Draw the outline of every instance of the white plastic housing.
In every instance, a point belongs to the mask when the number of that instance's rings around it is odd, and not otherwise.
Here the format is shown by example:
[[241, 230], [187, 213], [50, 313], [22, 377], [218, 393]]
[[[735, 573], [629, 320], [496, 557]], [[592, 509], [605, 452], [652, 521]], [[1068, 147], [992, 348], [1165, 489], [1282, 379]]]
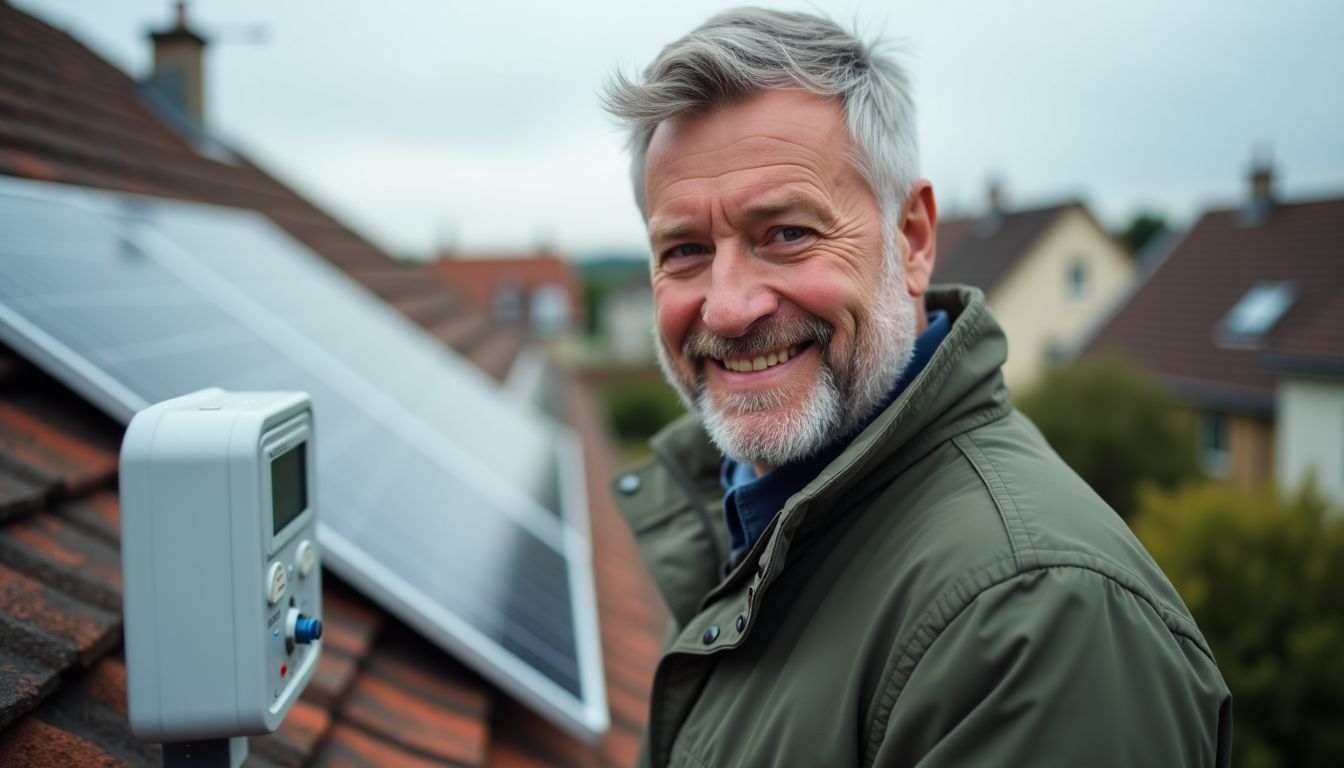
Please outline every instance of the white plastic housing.
[[[232, 393], [211, 389], [156, 404], [138, 413], [128, 427], [121, 450], [120, 473], [125, 630], [130, 725], [143, 741], [188, 741], [274, 732], [310, 679], [320, 654], [321, 640], [304, 645], [286, 641], [291, 609], [321, 619], [321, 571], [318, 550], [314, 425], [308, 395], [296, 392]], [[319, 562], [302, 574], [302, 562], [316, 557]]]

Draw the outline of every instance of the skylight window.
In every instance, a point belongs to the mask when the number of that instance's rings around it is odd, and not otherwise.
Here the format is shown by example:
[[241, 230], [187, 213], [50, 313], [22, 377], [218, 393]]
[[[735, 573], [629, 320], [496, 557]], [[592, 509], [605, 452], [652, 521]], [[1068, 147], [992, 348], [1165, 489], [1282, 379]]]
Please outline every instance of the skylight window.
[[1261, 281], [1250, 288], [1222, 320], [1218, 329], [1218, 340], [1221, 345], [1232, 347], [1258, 347], [1262, 342], [1264, 337], [1288, 311], [1297, 298], [1295, 284], [1289, 281]]

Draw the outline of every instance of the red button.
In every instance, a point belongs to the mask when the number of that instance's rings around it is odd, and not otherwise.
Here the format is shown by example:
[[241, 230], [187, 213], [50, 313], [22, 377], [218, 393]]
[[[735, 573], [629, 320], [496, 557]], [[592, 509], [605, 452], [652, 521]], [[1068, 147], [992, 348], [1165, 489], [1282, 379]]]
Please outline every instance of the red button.
[[280, 668], [280, 673], [282, 677], [286, 676], [287, 672], [287, 665], [283, 664], [282, 664]]

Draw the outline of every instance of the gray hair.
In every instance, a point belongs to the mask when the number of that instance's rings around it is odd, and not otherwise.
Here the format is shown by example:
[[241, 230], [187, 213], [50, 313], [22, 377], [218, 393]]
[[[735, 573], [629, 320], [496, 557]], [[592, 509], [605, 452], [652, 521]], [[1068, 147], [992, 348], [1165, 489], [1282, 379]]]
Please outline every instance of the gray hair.
[[853, 150], [852, 163], [870, 186], [884, 215], [884, 238], [893, 237], [897, 218], [918, 175], [913, 102], [906, 73], [893, 58], [881, 52], [879, 43], [864, 43], [830, 20], [819, 16], [755, 8], [740, 8], [718, 14], [681, 39], [666, 47], [643, 73], [643, 83], [634, 82], [618, 72], [606, 86], [603, 105], [630, 129], [631, 174], [637, 203], [646, 220], [648, 214], [644, 191], [645, 160], [651, 136], [662, 121], [747, 99], [766, 90], [796, 87], [824, 96], [841, 96]]

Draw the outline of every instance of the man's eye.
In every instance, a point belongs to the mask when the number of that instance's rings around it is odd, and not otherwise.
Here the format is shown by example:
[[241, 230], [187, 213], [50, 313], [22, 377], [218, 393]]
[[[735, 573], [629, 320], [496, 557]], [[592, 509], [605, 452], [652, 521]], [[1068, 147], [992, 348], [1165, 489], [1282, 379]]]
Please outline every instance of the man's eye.
[[808, 230], [801, 227], [784, 227], [777, 230], [774, 234], [774, 240], [781, 242], [794, 242], [805, 238], [808, 234]]
[[666, 257], [689, 256], [703, 255], [706, 251], [702, 246], [692, 243], [685, 243], [673, 247], [666, 252]]

